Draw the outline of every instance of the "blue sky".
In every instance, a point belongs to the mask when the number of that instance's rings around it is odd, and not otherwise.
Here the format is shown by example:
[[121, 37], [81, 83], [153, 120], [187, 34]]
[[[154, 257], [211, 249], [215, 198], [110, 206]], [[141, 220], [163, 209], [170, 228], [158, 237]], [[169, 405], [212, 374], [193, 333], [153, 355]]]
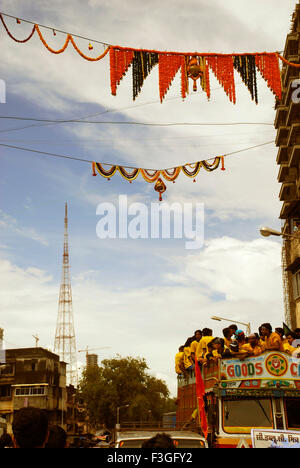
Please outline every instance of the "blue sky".
[[[119, 239], [99, 240], [96, 235], [97, 205], [102, 201], [116, 203], [120, 194], [127, 195], [129, 202], [141, 202], [149, 206], [158, 199], [154, 189], [140, 178], [130, 184], [117, 174], [109, 181], [93, 176], [89, 164], [1, 147], [0, 156], [0, 277], [4, 286], [0, 298], [0, 325], [4, 328], [7, 345], [30, 346], [34, 344], [32, 333], [39, 333], [41, 346], [53, 347], [56, 321], [62, 257], [64, 202], [68, 202], [71, 267], [77, 348], [111, 346], [110, 350], [99, 354], [100, 358], [116, 355], [141, 355], [146, 358], [152, 373], [166, 380], [173, 394], [177, 390], [172, 361], [176, 350], [195, 329], [211, 326], [218, 335], [224, 327], [208, 318], [213, 315], [229, 316], [236, 320], [251, 321], [254, 329], [263, 320], [279, 326], [283, 319], [280, 255], [280, 241], [261, 239], [258, 228], [264, 223], [280, 230], [277, 172], [275, 144], [225, 158], [226, 171], [201, 172], [195, 184], [184, 176], [169, 185], [164, 197], [169, 203], [202, 202], [205, 206], [205, 246], [199, 251], [186, 251], [183, 240]], [[256, 126], [155, 128], [129, 125], [92, 125], [78, 124], [38, 126], [16, 131], [11, 130], [32, 123], [1, 119], [0, 143], [78, 157], [84, 159], [161, 168], [212, 157], [276, 139], [274, 127], [258, 125], [263, 122], [274, 123], [274, 98], [263, 81], [259, 79], [259, 106], [252, 103], [246, 88], [237, 77], [237, 106], [230, 104], [218, 83], [212, 80], [212, 97], [209, 104], [203, 94], [191, 94], [183, 103], [179, 95], [179, 76], [175, 79], [164, 103], [159, 104], [157, 70], [153, 70], [135, 104], [131, 99], [131, 72], [121, 81], [116, 98], [110, 95], [108, 56], [97, 64], [86, 62], [70, 49], [58, 56], [49, 53], [36, 38], [23, 45], [14, 43], [1, 28], [3, 64], [0, 78], [5, 80], [7, 87], [7, 103], [0, 105], [0, 115], [51, 119], [74, 118], [106, 112], [93, 120], [156, 122], [258, 122]], [[1, 2], [3, 12], [110, 43], [145, 48], [234, 52], [283, 50], [295, 1], [285, 1], [283, 6], [277, 0], [257, 1], [231, 0], [225, 4], [219, 0], [178, 2], [149, 0], [146, 5], [136, 0], [122, 1], [57, 2], [5, 1]], [[31, 26], [6, 20], [12, 31], [21, 38], [28, 34]], [[64, 41], [64, 35], [44, 33], [57, 49]], [[88, 54], [87, 42], [79, 40], [79, 44]]]

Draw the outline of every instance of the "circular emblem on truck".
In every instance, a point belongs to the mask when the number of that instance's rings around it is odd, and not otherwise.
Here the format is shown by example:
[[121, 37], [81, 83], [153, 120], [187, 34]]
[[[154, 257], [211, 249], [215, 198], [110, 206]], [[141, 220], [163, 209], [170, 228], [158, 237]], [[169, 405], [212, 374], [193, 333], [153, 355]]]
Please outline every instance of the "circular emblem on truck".
[[271, 354], [266, 360], [265, 364], [266, 368], [271, 375], [278, 377], [283, 375], [287, 372], [288, 368], [288, 363], [286, 359], [280, 354]]

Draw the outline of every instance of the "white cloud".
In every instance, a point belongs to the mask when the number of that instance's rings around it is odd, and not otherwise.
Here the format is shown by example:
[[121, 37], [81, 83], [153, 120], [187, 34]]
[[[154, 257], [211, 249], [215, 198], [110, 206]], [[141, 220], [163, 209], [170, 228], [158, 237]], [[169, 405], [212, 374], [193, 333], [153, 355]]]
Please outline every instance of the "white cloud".
[[42, 235], [36, 232], [35, 228], [30, 227], [20, 226], [17, 220], [12, 216], [6, 213], [0, 209], [0, 227], [3, 232], [7, 232], [10, 236], [13, 232], [13, 234], [23, 237], [28, 238], [41, 244], [48, 247], [48, 242], [46, 238]]
[[[227, 317], [244, 322], [250, 321], [254, 331], [262, 321], [269, 321], [278, 327], [283, 319], [283, 308], [281, 287], [280, 246], [275, 242], [263, 240], [243, 242], [236, 239], [222, 238], [208, 242], [206, 248], [196, 255], [168, 258], [168, 272], [162, 275], [168, 281], [156, 286], [126, 289], [117, 284], [106, 287], [97, 282], [95, 272], [88, 271], [72, 280], [74, 317], [78, 349], [111, 346], [109, 350], [99, 350], [99, 359], [113, 356], [118, 353], [124, 356], [131, 355], [145, 357], [153, 374], [166, 376], [167, 382], [174, 394], [177, 381], [173, 372], [174, 356], [177, 349], [196, 329], [208, 326], [214, 329], [215, 333], [220, 335], [223, 326], [209, 320], [212, 315]], [[40, 345], [54, 341], [58, 299], [58, 285], [53, 284], [53, 278], [44, 271], [34, 268], [20, 269], [6, 260], [0, 260], [0, 280], [3, 286], [0, 296], [2, 315], [2, 325], [5, 329], [8, 341], [18, 342], [20, 346], [32, 346], [32, 332], [40, 335]], [[214, 296], [222, 294], [217, 301]], [[164, 264], [163, 255], [160, 260]]]

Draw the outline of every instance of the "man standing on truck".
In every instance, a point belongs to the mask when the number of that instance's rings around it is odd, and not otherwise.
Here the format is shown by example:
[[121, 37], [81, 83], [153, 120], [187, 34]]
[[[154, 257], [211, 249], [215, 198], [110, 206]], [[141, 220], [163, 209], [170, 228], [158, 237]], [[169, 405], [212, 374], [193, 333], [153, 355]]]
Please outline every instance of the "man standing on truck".
[[175, 356], [175, 370], [178, 375], [184, 373], [184, 346], [180, 346], [178, 350], [178, 352]]
[[202, 331], [200, 330], [196, 330], [194, 334], [195, 339], [191, 344], [190, 349], [191, 347], [191, 355], [194, 362], [195, 362], [196, 356], [196, 352], [198, 344], [200, 341], [202, 337]]
[[263, 323], [260, 328], [262, 337], [264, 338], [265, 349], [268, 351], [274, 350], [284, 352], [284, 350], [282, 340], [279, 335], [275, 332], [272, 332], [272, 328], [271, 324], [267, 323]]

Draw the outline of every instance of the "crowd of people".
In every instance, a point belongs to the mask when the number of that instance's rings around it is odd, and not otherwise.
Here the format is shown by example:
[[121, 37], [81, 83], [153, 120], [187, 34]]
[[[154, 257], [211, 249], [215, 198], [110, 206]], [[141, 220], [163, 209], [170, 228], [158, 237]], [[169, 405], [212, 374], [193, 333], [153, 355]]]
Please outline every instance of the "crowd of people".
[[[12, 428], [13, 434], [4, 433], [0, 438], [0, 448], [92, 448], [96, 445], [90, 444], [91, 445], [74, 444], [72, 447], [67, 440], [67, 434], [64, 429], [57, 425], [49, 425], [47, 414], [44, 410], [32, 407], [23, 407], [15, 413]], [[175, 448], [174, 443], [170, 436], [164, 433], [157, 433], [154, 437], [143, 442], [141, 448]]]
[[23, 407], [15, 413], [12, 428], [13, 432], [12, 436], [5, 432], [0, 438], [0, 448], [68, 448], [67, 435], [64, 429], [57, 425], [49, 425], [47, 414], [46, 412], [38, 408], [30, 407]]
[[211, 329], [207, 328], [195, 331], [193, 336], [188, 338], [184, 345], [180, 346], [175, 357], [175, 372], [180, 375], [185, 374], [194, 368], [196, 360], [202, 366], [207, 366], [210, 361], [216, 361], [221, 358], [230, 358], [235, 357], [242, 360], [248, 357], [257, 356], [268, 351], [279, 351], [290, 355], [297, 358], [300, 358], [300, 327], [291, 332], [289, 329], [277, 328], [273, 331], [271, 324], [267, 323], [263, 323], [259, 328], [257, 333], [253, 333], [248, 336], [234, 324], [222, 330], [223, 337], [214, 337]]

